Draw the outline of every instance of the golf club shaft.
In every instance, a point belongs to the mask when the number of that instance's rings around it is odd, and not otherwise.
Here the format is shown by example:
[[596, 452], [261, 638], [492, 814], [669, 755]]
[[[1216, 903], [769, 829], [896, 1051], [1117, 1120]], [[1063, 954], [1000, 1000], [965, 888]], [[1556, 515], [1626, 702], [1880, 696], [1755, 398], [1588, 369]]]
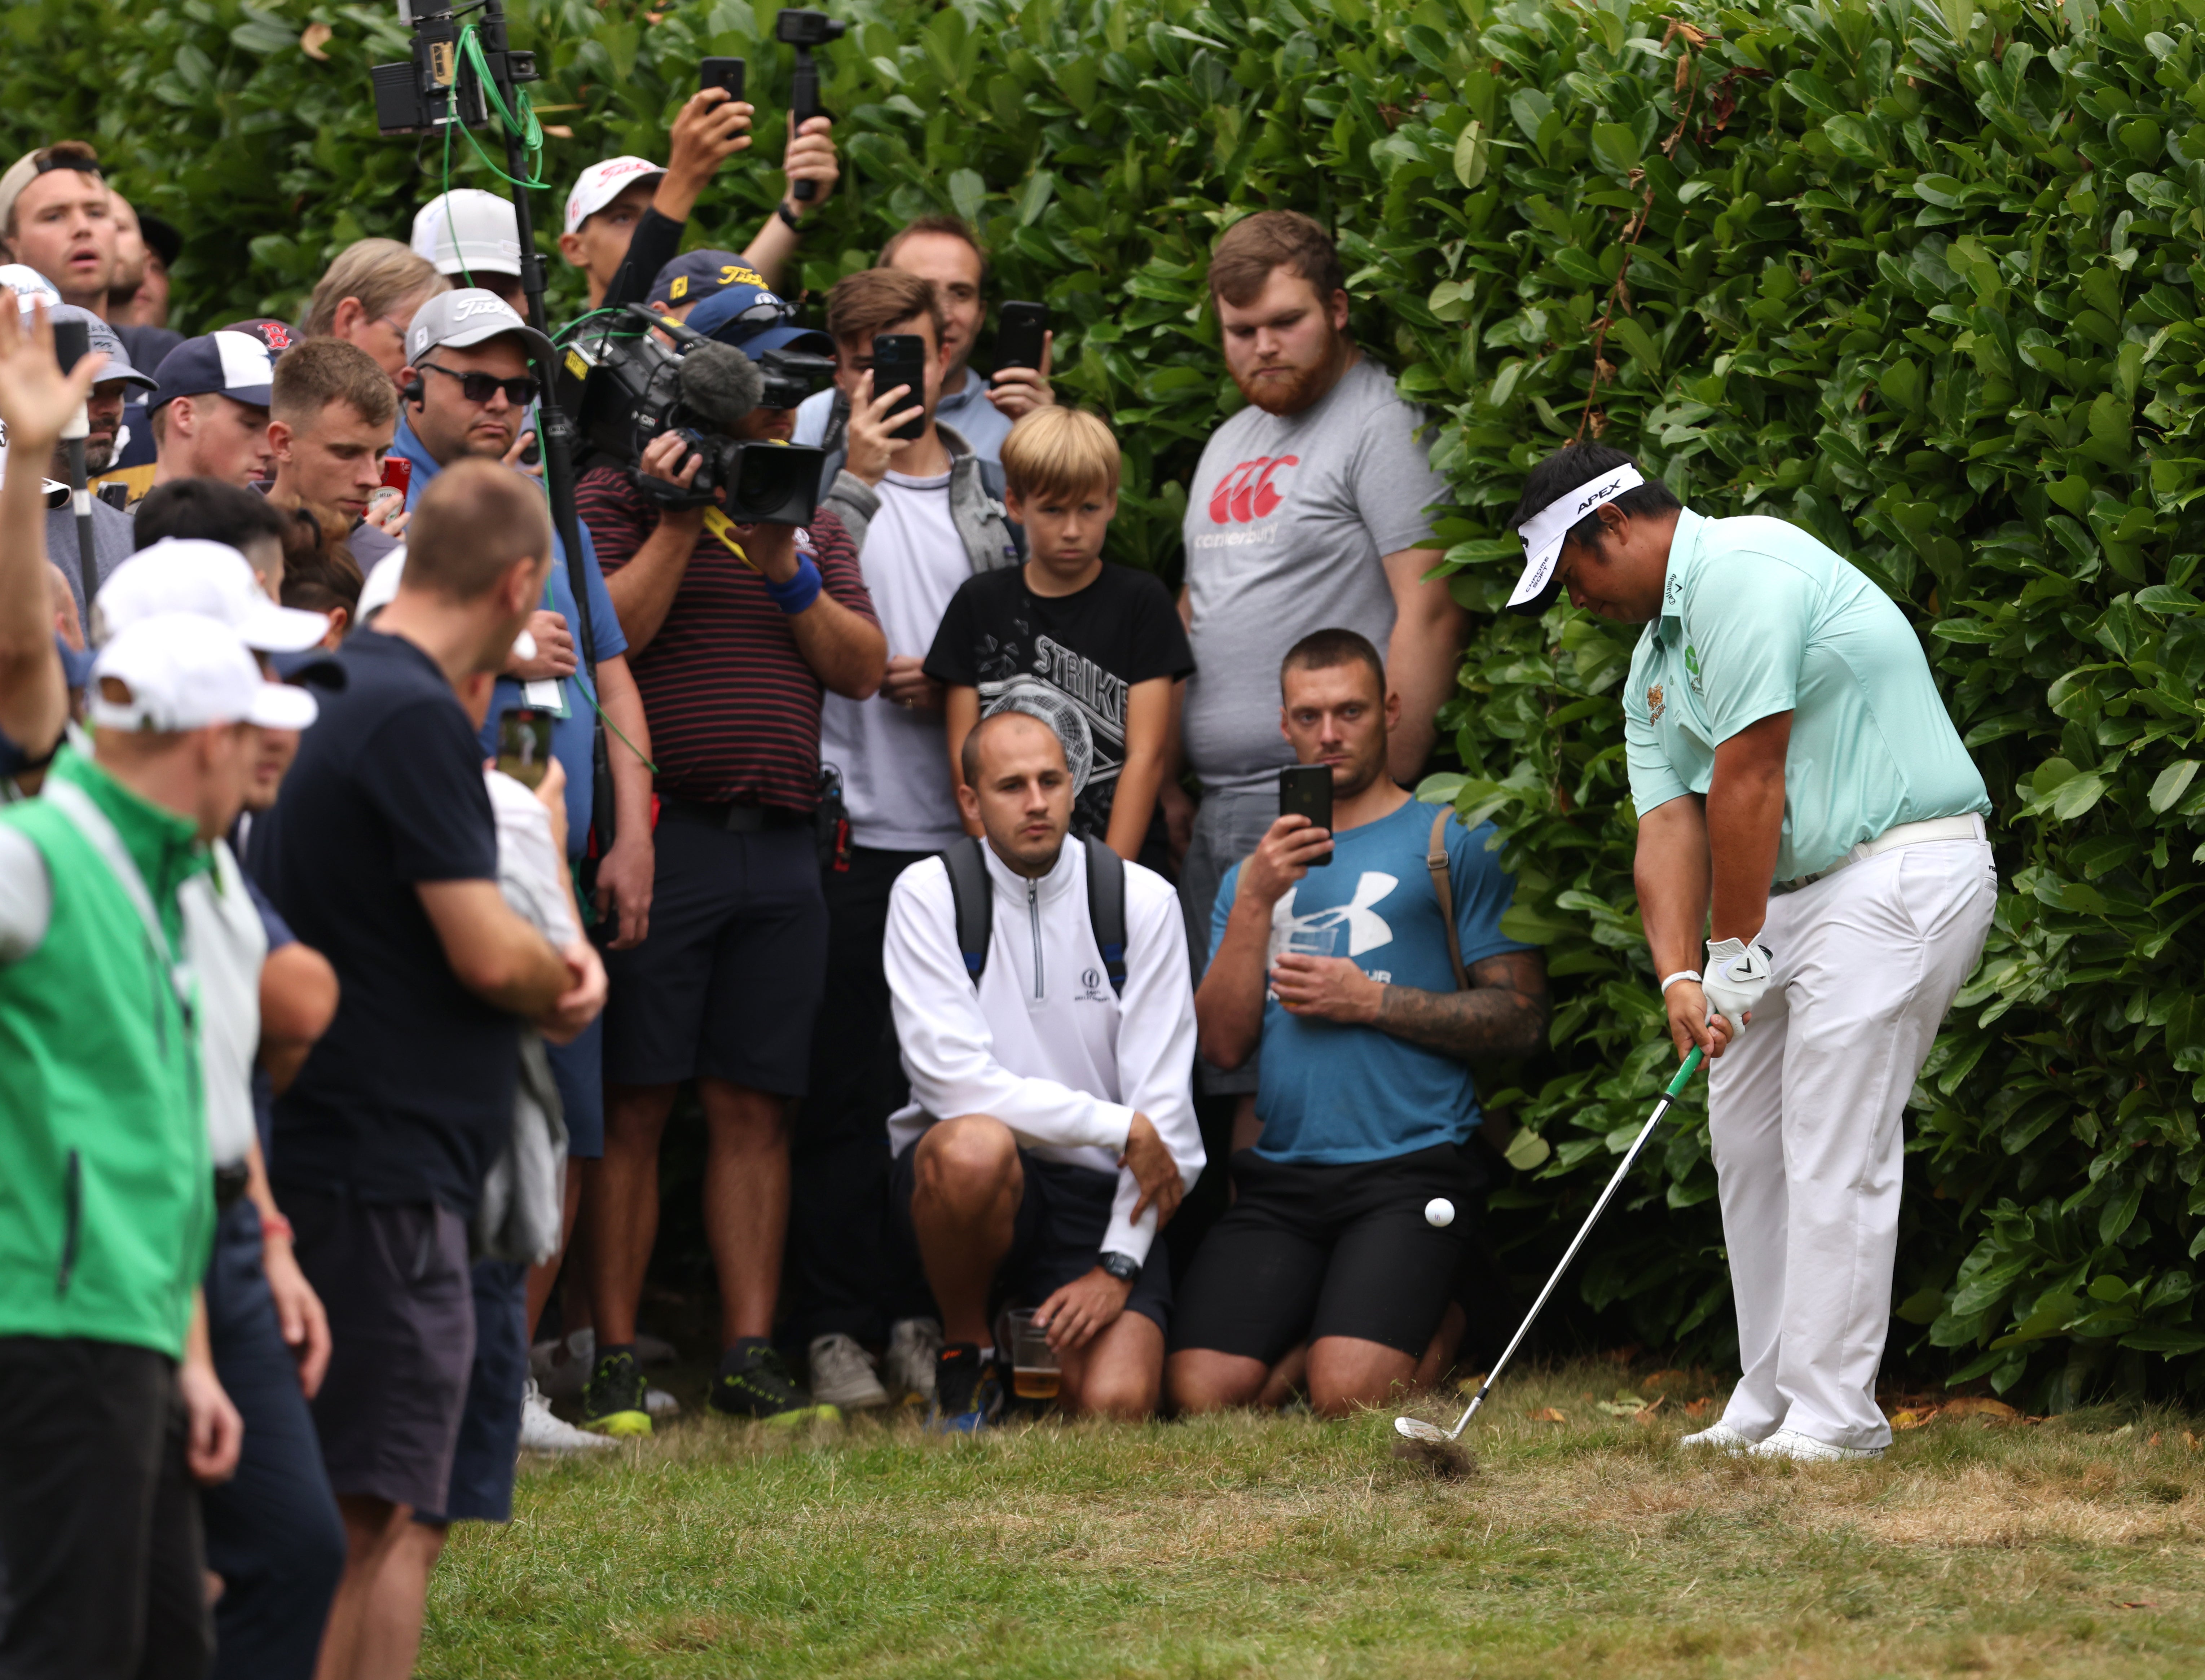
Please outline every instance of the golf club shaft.
[[1590, 1233], [1608, 1203], [1630, 1172], [1641, 1150], [1702, 1061], [1703, 1053], [1697, 1045], [1686, 1057], [1625, 1156], [1508, 1345], [1449, 1436], [1459, 1437], [1508, 1363]]

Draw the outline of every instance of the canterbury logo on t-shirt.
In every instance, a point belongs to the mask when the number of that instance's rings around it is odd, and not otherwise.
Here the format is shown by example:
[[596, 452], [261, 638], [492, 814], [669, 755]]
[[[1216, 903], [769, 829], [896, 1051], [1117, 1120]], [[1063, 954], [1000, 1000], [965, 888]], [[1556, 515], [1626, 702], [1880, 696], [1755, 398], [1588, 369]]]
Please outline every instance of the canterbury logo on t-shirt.
[[1298, 456], [1286, 455], [1275, 458], [1260, 457], [1238, 464], [1220, 478], [1209, 502], [1209, 517], [1215, 524], [1241, 523], [1269, 516], [1282, 502], [1285, 496], [1274, 479], [1281, 471], [1299, 466]]

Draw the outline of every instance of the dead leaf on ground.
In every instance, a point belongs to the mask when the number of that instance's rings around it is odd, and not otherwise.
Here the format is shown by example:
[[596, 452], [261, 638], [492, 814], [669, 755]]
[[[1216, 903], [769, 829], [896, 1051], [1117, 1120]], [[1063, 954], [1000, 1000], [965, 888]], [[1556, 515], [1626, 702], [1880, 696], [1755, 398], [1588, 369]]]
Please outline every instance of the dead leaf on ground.
[[2147, 1445], [2152, 1447], [2157, 1447], [2161, 1444], [2162, 1437], [2160, 1432], [2154, 1431], [2149, 1438]]
[[2119, 1607], [2127, 1609], [2157, 1608], [2154, 1601], [2119, 1601]]
[[1996, 1422], [2018, 1422], [2022, 1421], [2022, 1415], [2013, 1407], [2000, 1400], [1985, 1397], [1963, 1396], [1950, 1400], [1941, 1408], [1939, 1415], [1950, 1418], [1980, 1416]]
[[302, 32], [300, 39], [300, 49], [308, 56], [318, 62], [328, 62], [330, 55], [324, 49], [335, 33], [332, 27], [324, 22], [309, 23]]
[[1620, 1391], [1613, 1401], [1599, 1403], [1599, 1410], [1612, 1416], [1635, 1416], [1647, 1406], [1647, 1403], [1641, 1396]]
[[1939, 1409], [1934, 1406], [1927, 1408], [1904, 1408], [1892, 1414], [1888, 1420], [1891, 1428], [1895, 1431], [1902, 1431], [1922, 1428], [1939, 1415]]
[[2196, 1449], [2199, 1444], [2196, 1435], [2192, 1432], [2185, 1430], [2183, 1438], [2185, 1445], [2193, 1450]]
[[1684, 1405], [1683, 1410], [1687, 1416], [1696, 1419], [1705, 1416], [1712, 1405], [1712, 1397], [1703, 1397]]
[[1656, 1413], [1666, 1402], [1667, 1396], [1660, 1396], [1649, 1404], [1643, 1406], [1632, 1415], [1634, 1422], [1643, 1424], [1649, 1423]]
[[1530, 1421], [1560, 1423], [1567, 1421], [1566, 1415], [1555, 1408], [1547, 1407], [1531, 1410], [1527, 1414]]
[[1674, 1383], [1683, 1383], [1689, 1380], [1689, 1373], [1680, 1369], [1671, 1368], [1657, 1371], [1646, 1379], [1643, 1386], [1658, 1387]]

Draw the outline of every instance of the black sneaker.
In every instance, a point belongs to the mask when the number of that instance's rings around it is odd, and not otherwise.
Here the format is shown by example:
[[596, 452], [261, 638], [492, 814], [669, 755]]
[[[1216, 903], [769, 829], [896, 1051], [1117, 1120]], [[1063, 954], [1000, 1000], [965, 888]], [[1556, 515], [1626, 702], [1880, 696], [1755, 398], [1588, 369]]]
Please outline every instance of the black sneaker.
[[841, 1411], [833, 1405], [815, 1404], [794, 1382], [779, 1352], [769, 1345], [726, 1353], [712, 1383], [708, 1403], [710, 1409], [725, 1416], [788, 1426], [815, 1420], [839, 1421]]
[[600, 1356], [584, 1387], [581, 1427], [592, 1432], [612, 1436], [646, 1436], [653, 1434], [652, 1422], [646, 1408], [645, 1376], [633, 1352], [622, 1351]]
[[994, 1359], [983, 1360], [978, 1344], [947, 1344], [936, 1357], [934, 1402], [930, 1410], [927, 1427], [935, 1432], [976, 1434], [990, 1426], [1001, 1411], [1005, 1401], [1001, 1381]]

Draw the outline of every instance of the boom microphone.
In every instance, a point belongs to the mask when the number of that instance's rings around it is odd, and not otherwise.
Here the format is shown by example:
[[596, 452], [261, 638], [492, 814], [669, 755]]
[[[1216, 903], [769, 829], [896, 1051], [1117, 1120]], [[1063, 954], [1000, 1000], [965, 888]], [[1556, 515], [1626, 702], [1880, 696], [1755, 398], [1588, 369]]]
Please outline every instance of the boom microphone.
[[764, 389], [764, 377], [758, 365], [740, 350], [709, 338], [691, 344], [679, 363], [678, 386], [682, 401], [695, 416], [716, 428], [732, 428], [758, 407]]

